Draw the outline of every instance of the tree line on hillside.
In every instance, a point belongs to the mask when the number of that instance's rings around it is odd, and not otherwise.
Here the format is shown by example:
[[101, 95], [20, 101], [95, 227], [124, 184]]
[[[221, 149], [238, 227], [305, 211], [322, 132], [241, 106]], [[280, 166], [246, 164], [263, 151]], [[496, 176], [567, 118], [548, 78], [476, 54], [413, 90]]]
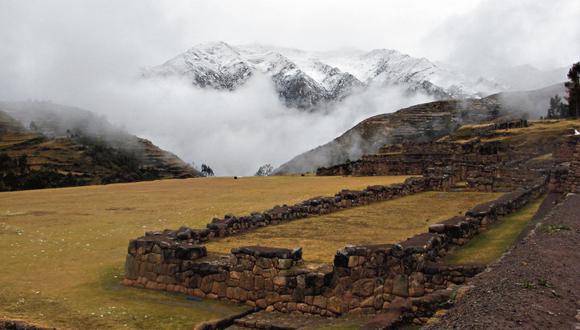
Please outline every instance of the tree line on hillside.
[[26, 155], [22, 155], [17, 157], [11, 157], [3, 152], [0, 156], [0, 191], [9, 191], [48, 188], [83, 185], [85, 182], [69, 173], [65, 174], [60, 173], [56, 168], [47, 165], [43, 166], [39, 169], [31, 169]]
[[567, 93], [566, 98], [567, 104], [565, 104], [560, 96], [556, 95], [550, 99], [550, 104], [547, 113], [547, 119], [553, 119], [580, 118], [580, 62], [577, 63], [573, 64], [568, 73], [568, 80], [565, 84]]
[[161, 179], [163, 174], [158, 168], [143, 165], [143, 160], [139, 150], [124, 148], [114, 148], [106, 141], [97, 137], [89, 136], [76, 131], [68, 133], [68, 137], [84, 147], [83, 153], [90, 161], [79, 163], [75, 162], [79, 167], [74, 170], [85, 173], [81, 175], [73, 175], [69, 169], [63, 168], [55, 164], [46, 164], [38, 168], [32, 168], [26, 155], [12, 157], [5, 153], [0, 153], [0, 191], [5, 191], [37, 189], [85, 185], [89, 184], [101, 184], [142, 181]]

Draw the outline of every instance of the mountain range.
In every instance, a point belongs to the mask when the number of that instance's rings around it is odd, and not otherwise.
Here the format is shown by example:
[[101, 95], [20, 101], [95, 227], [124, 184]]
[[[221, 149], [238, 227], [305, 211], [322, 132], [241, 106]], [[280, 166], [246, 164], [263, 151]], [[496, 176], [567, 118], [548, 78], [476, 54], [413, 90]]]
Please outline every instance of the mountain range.
[[392, 49], [376, 49], [368, 52], [354, 49], [346, 49], [322, 52], [260, 45], [233, 46], [224, 42], [211, 42], [195, 46], [160, 65], [144, 69], [141, 77], [148, 78], [177, 77], [186, 79], [197, 87], [232, 91], [242, 86], [253, 76], [264, 75], [270, 78], [279, 97], [286, 106], [299, 109], [314, 110], [341, 100], [348, 96], [373, 86], [378, 87], [398, 86], [411, 93], [420, 92], [438, 99], [476, 98], [500, 91], [507, 88], [491, 79], [460, 73], [441, 63], [435, 63], [425, 58], [416, 58]]

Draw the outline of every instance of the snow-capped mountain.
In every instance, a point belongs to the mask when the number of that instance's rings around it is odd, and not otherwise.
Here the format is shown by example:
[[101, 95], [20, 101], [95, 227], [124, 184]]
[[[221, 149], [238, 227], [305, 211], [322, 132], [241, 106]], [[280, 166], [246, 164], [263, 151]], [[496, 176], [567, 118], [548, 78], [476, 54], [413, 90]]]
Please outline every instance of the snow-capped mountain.
[[287, 106], [303, 109], [311, 109], [327, 103], [339, 101], [349, 95], [373, 85], [378, 87], [396, 85], [401, 86], [410, 92], [423, 92], [439, 99], [477, 97], [500, 91], [502, 87], [498, 84], [481, 77], [472, 78], [430, 61], [424, 58], [415, 58], [395, 50], [379, 49], [368, 52], [356, 50], [341, 50], [325, 52], [312, 52], [295, 49], [255, 45], [233, 46], [221, 41], [197, 45], [161, 65], [143, 70], [144, 78], [175, 76], [185, 77], [198, 87], [228, 90], [234, 90], [245, 83], [255, 74], [265, 74], [271, 78], [280, 97]]

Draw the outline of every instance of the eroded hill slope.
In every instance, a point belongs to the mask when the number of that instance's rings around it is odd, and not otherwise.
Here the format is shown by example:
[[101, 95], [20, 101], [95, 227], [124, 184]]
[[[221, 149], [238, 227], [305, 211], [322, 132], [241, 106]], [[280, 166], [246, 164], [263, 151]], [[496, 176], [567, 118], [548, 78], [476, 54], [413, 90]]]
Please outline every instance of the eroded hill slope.
[[327, 167], [359, 159], [365, 154], [375, 154], [384, 144], [390, 144], [420, 142], [428, 142], [449, 134], [464, 125], [481, 123], [493, 120], [500, 117], [531, 118], [538, 118], [542, 113], [543, 109], [547, 109], [550, 97], [564, 92], [564, 84], [558, 84], [538, 90], [523, 92], [514, 92], [495, 94], [482, 99], [450, 100], [438, 101], [417, 105], [391, 113], [374, 116], [363, 121], [332, 141], [295, 157], [275, 170], [276, 174], [312, 172], [321, 167]]
[[[156, 146], [150, 141], [134, 136], [115, 128], [103, 119], [86, 112], [65, 117], [74, 110], [67, 108], [50, 109], [56, 105], [29, 104], [25, 103], [0, 104], [0, 163], [2, 164], [0, 174], [0, 190], [14, 190], [121, 182], [126, 182], [172, 178], [183, 178], [199, 176], [198, 172], [175, 155]], [[17, 113], [18, 121], [13, 117], [12, 113]], [[39, 112], [38, 107], [46, 109]]]

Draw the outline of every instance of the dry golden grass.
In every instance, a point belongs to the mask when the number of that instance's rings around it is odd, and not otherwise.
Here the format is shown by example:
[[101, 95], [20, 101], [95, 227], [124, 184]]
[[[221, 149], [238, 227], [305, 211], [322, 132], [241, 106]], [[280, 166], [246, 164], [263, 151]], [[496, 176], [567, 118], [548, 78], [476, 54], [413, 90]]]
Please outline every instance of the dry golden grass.
[[501, 195], [497, 193], [452, 193], [426, 192], [389, 201], [369, 205], [322, 216], [299, 220], [275, 226], [266, 227], [249, 233], [212, 242], [207, 245], [209, 251], [227, 253], [234, 247], [246, 245], [261, 245], [275, 247], [303, 247], [304, 259], [308, 261], [321, 262], [329, 262], [333, 260], [336, 250], [348, 244], [364, 244], [395, 243], [427, 230], [429, 225], [449, 218], [464, 212], [478, 204], [495, 199]]
[[[580, 119], [573, 120], [541, 120], [529, 121], [529, 126], [522, 128], [500, 129], [494, 131], [498, 136], [482, 138], [482, 141], [506, 141], [518, 145], [534, 145], [549, 142], [554, 142], [553, 139], [562, 139], [574, 133], [574, 129], [580, 129]], [[491, 124], [483, 124], [481, 125], [464, 125], [452, 134], [441, 139], [445, 141], [451, 140], [462, 143], [464, 143], [480, 136], [476, 133], [477, 129], [488, 127]]]
[[535, 143], [535, 141], [541, 141], [547, 138], [561, 138], [568, 135], [571, 135], [575, 132], [572, 130], [580, 128], [580, 120], [576, 119], [577, 120], [552, 120], [530, 121], [528, 127], [520, 128], [516, 128], [505, 130], [498, 130], [496, 131], [508, 134], [507, 136], [499, 137], [498, 138], [484, 139], [485, 141], [502, 140], [510, 139], [516, 142], [525, 142], [529, 144]]
[[12, 146], [38, 139], [42, 138], [39, 134], [35, 133], [21, 132], [16, 133], [4, 133], [0, 140], [0, 150], [12, 147]]
[[146, 231], [183, 226], [202, 227], [214, 216], [222, 216], [226, 213], [241, 214], [267, 209], [276, 204], [293, 203], [315, 196], [333, 194], [343, 188], [360, 189], [373, 184], [387, 184], [404, 181], [405, 177], [296, 177], [240, 178], [216, 178], [162, 181], [29, 191], [0, 193], [0, 311], [0, 318], [18, 318], [61, 328], [190, 328], [194, 323], [239, 311], [243, 307], [212, 301], [196, 302], [188, 301], [182, 296], [118, 286], [129, 239], [142, 235]]

